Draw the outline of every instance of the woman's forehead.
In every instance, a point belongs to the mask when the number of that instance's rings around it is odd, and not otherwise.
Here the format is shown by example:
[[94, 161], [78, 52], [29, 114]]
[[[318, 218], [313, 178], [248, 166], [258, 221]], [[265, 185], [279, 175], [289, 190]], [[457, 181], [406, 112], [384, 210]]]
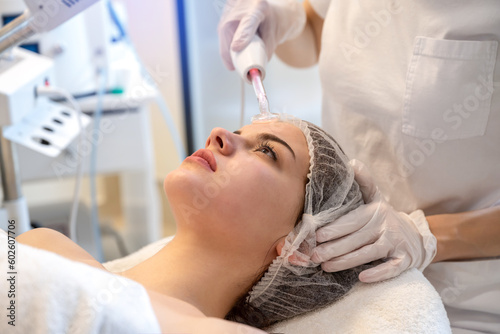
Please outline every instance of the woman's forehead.
[[288, 139], [291, 140], [296, 140], [301, 141], [304, 137], [302, 131], [297, 127], [289, 123], [281, 122], [276, 122], [256, 123], [248, 125], [241, 128], [240, 131], [244, 134], [253, 135], [251, 134], [268, 133], [273, 134], [279, 136], [284, 140]]

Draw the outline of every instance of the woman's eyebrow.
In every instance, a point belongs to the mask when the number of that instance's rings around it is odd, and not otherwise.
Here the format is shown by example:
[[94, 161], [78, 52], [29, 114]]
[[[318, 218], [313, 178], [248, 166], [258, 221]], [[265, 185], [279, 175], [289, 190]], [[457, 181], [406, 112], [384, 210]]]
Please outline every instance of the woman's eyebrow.
[[[295, 160], [296, 159], [295, 154], [292, 148], [282, 139], [272, 134], [268, 133], [262, 133], [258, 135], [257, 139], [261, 141], [273, 141], [278, 143], [284, 146], [291, 152], [294, 159]], [[237, 130], [233, 132], [234, 134], [241, 135], [242, 132], [239, 130]]]

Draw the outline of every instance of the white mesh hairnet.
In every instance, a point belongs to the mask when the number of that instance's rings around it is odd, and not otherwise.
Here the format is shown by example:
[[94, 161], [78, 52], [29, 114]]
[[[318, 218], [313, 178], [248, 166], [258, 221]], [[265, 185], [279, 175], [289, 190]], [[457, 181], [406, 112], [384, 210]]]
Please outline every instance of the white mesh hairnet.
[[362, 204], [362, 196], [358, 185], [354, 179], [354, 172], [347, 157], [333, 138], [320, 128], [308, 122], [286, 115], [282, 115], [280, 120], [297, 126], [304, 133], [309, 150], [310, 164], [306, 187], [304, 209], [301, 221], [296, 226], [287, 236], [281, 255], [274, 260], [262, 278], [250, 291], [247, 301], [254, 310], [253, 319], [243, 321], [257, 327], [265, 327], [277, 322], [324, 306], [345, 295], [358, 280], [359, 268], [333, 273], [324, 272], [319, 265], [310, 260], [312, 250], [316, 245], [316, 230], [326, 224], [331, 222]]

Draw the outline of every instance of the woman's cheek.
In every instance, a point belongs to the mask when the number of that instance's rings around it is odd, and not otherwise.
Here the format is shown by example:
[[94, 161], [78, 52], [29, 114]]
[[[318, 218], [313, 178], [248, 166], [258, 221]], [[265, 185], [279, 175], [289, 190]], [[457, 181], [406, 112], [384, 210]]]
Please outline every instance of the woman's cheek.
[[254, 163], [243, 170], [241, 174], [235, 177], [230, 184], [231, 189], [226, 192], [225, 202], [230, 203], [234, 210], [246, 218], [261, 219], [269, 217], [270, 213], [279, 210], [278, 206], [281, 198], [285, 195], [283, 192], [284, 188], [277, 182], [279, 175], [268, 166], [264, 166]]

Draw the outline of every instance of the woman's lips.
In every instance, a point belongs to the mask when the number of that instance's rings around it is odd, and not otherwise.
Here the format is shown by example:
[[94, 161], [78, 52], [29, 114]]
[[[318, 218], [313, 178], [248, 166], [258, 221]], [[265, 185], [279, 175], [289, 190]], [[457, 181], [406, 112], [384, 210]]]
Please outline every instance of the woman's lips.
[[210, 150], [206, 149], [199, 149], [190, 156], [190, 157], [200, 161], [202, 163], [206, 163], [208, 168], [209, 168], [214, 172], [216, 171], [217, 167], [216, 161], [214, 156], [212, 152]]

